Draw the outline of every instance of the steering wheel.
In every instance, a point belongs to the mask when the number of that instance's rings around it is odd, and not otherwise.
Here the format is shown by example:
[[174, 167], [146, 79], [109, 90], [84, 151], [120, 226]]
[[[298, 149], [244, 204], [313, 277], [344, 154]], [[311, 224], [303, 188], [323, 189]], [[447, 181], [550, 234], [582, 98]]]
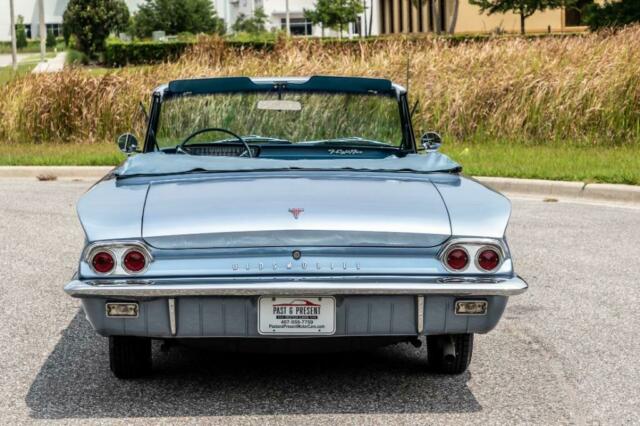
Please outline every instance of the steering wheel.
[[[216, 131], [228, 134], [235, 138], [238, 141], [243, 144], [249, 157], [253, 157], [253, 155], [250, 147], [246, 141], [243, 138], [231, 131], [223, 128], [204, 128], [194, 132], [188, 136], [176, 147], [176, 151], [184, 153], [188, 153], [184, 149], [187, 145], [188, 142], [198, 135], [204, 133]], [[240, 156], [241, 156], [245, 153], [243, 152]]]

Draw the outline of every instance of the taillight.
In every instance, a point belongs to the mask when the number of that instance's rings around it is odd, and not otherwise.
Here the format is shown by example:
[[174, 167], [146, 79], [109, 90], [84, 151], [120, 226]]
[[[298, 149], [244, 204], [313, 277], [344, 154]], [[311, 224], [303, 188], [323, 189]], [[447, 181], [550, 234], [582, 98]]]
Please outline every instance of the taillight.
[[91, 265], [95, 271], [102, 274], [106, 274], [110, 272], [114, 269], [115, 265], [115, 260], [112, 254], [106, 251], [98, 251], [91, 259]]
[[145, 255], [141, 252], [135, 249], [131, 249], [125, 253], [123, 260], [124, 269], [128, 272], [136, 273], [142, 271], [145, 267], [147, 261]]
[[460, 248], [453, 248], [447, 252], [445, 260], [448, 267], [453, 270], [462, 270], [467, 266], [469, 262], [469, 258], [468, 254], [464, 249]]
[[495, 270], [498, 266], [500, 262], [500, 255], [493, 249], [482, 249], [477, 256], [477, 265], [482, 269], [486, 271], [491, 271]]

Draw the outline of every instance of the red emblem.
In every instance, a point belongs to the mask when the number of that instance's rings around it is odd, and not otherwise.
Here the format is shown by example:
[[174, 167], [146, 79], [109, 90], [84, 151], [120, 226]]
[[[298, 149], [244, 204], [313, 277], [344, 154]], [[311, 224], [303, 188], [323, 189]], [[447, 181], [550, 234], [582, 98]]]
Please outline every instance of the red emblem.
[[303, 208], [290, 208], [288, 211], [293, 215], [294, 219], [298, 219], [301, 213], [305, 211], [304, 210]]

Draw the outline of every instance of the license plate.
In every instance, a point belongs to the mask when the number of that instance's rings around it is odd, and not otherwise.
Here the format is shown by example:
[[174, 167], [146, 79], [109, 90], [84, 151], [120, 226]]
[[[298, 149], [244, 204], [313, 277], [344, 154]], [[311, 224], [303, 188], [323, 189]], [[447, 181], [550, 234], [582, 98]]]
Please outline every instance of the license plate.
[[264, 296], [259, 299], [258, 308], [258, 325], [259, 333], [265, 335], [280, 335], [285, 334], [294, 335], [320, 335], [335, 334], [335, 299], [331, 297], [270, 297]]

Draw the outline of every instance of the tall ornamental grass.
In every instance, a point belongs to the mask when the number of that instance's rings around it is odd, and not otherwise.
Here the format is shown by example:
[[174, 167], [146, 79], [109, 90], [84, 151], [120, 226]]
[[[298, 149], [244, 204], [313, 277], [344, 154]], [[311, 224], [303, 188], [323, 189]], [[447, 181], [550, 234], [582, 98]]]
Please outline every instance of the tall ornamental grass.
[[[271, 51], [231, 48], [217, 38], [203, 38], [178, 61], [154, 66], [118, 69], [99, 74], [83, 68], [72, 68], [56, 74], [29, 75], [12, 81], [0, 89], [0, 142], [5, 143], [28, 142], [71, 142], [94, 143], [114, 140], [116, 135], [129, 129], [140, 101], [148, 104], [150, 91], [158, 85], [173, 79], [201, 76], [302, 76], [315, 74], [384, 77], [405, 85], [409, 68], [410, 102], [420, 101], [413, 122], [417, 130], [437, 130], [456, 141], [501, 141], [531, 144], [637, 145], [640, 141], [640, 25], [614, 33], [532, 39], [508, 37], [481, 42], [452, 43], [446, 40], [430, 37], [415, 39], [396, 38], [356, 43], [324, 43], [318, 40], [282, 40]], [[361, 119], [368, 119], [364, 111]]]

